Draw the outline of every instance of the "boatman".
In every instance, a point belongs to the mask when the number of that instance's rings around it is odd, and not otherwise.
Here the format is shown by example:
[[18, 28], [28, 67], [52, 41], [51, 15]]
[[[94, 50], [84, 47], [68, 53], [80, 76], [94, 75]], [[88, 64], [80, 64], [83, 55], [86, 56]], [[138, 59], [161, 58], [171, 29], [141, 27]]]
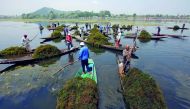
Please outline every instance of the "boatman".
[[133, 49], [134, 48], [132, 48], [128, 45], [126, 45], [126, 47], [123, 51], [123, 70], [126, 74], [127, 73], [130, 67], [131, 56]]
[[81, 42], [80, 45], [81, 47], [79, 53], [79, 59], [81, 62], [83, 73], [84, 75], [86, 73], [85, 68], [86, 67], [88, 73], [89, 69], [88, 64], [89, 52], [88, 48], [85, 46], [84, 42]]
[[185, 27], [185, 24], [183, 24], [182, 29], [186, 28]]
[[66, 41], [68, 48], [68, 50], [71, 50], [69, 49], [73, 47], [72, 41], [72, 37], [70, 33], [68, 33], [68, 35], [66, 37]]
[[159, 37], [161, 29], [159, 25], [158, 28], [157, 26], [158, 30], [157, 34]]
[[119, 32], [116, 38], [116, 47], [118, 47], [119, 49], [121, 37], [121, 32]]
[[26, 49], [26, 50], [30, 52], [31, 51], [30, 44], [29, 44], [31, 40], [28, 40], [30, 39], [26, 36], [28, 35], [24, 35], [22, 38], [22, 44]]

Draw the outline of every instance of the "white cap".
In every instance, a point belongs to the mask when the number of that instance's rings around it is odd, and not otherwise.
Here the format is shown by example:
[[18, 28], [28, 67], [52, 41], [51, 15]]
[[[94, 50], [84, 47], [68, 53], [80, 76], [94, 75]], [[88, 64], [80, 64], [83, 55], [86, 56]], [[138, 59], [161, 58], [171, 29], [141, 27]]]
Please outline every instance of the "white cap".
[[68, 35], [71, 35], [69, 32]]
[[84, 42], [80, 42], [80, 46], [84, 46], [85, 45]]

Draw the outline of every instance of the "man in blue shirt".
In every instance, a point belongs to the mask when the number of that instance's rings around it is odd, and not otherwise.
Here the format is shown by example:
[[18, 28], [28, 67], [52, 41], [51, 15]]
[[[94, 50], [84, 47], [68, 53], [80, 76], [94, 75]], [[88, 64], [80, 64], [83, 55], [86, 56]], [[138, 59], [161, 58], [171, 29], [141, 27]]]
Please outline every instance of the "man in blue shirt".
[[85, 46], [84, 42], [81, 42], [80, 44], [81, 48], [79, 52], [79, 60], [81, 60], [81, 62], [83, 73], [85, 73], [85, 65], [88, 72], [89, 70], [88, 65], [89, 51], [87, 47]]

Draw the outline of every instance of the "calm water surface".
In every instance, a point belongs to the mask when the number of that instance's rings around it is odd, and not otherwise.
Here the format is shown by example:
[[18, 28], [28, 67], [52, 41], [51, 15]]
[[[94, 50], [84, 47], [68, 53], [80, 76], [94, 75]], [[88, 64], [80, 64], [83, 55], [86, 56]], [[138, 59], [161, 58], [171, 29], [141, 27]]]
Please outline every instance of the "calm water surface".
[[[53, 59], [38, 63], [31, 63], [31, 65], [17, 66], [1, 74], [0, 75], [0, 109], [55, 109], [56, 105], [56, 95], [58, 91], [62, 88], [67, 80], [73, 78], [76, 72], [80, 66], [79, 62], [72, 65], [66, 68], [62, 72], [57, 72], [60, 68], [69, 62], [78, 58], [78, 52], [70, 54], [61, 57]], [[162, 90], [169, 109], [190, 109], [190, 49], [190, 37], [186, 37], [181, 39], [171, 38], [167, 38], [162, 41], [152, 41], [145, 43], [137, 41], [139, 48], [136, 53], [139, 59], [132, 59], [132, 66], [140, 69], [154, 77], [157, 82]], [[116, 62], [116, 54], [112, 52], [106, 50], [98, 49], [94, 49], [90, 47], [90, 56], [94, 59], [96, 66], [98, 78], [99, 99], [99, 108], [104, 109], [108, 108], [117, 109], [123, 109], [125, 105], [123, 101], [122, 95], [120, 92], [120, 85], [119, 78], [117, 73], [118, 69]], [[0, 50], [12, 46], [20, 45], [23, 34], [27, 34], [31, 40], [37, 33], [39, 33], [38, 24], [33, 23], [11, 22], [0, 22]], [[31, 42], [31, 47], [35, 48], [39, 46], [41, 41], [40, 37], [46, 37], [52, 33], [45, 28], [42, 34], [40, 34]], [[157, 24], [161, 25], [162, 29], [161, 33], [174, 34], [181, 34], [179, 30], [175, 32], [171, 30], [167, 30], [165, 25], [172, 26], [176, 24], [183, 25], [180, 23], [160, 22]], [[50, 42], [44, 43], [54, 45], [61, 49], [66, 47], [64, 40], [56, 43], [54, 42]], [[156, 26], [149, 26], [145, 27], [141, 26], [140, 28], [144, 28], [151, 33], [156, 32]], [[122, 44], [132, 44], [132, 39], [122, 39]], [[190, 31], [188, 29], [182, 33], [185, 35], [190, 36]], [[12, 65], [0, 65], [0, 69], [4, 69]], [[78, 42], [74, 41], [74, 45], [78, 45]], [[190, 27], [190, 24], [186, 24], [187, 27]], [[45, 25], [48, 23], [42, 23]]]

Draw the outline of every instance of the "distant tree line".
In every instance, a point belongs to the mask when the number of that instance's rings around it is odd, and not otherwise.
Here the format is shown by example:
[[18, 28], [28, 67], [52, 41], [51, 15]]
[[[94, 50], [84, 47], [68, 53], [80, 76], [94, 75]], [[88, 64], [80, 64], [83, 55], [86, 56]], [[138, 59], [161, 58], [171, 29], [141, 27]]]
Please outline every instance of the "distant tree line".
[[84, 11], [85, 12], [78, 11], [68, 12], [64, 12], [60, 14], [61, 13], [56, 13], [52, 11], [50, 11], [50, 12], [44, 15], [36, 14], [35, 13], [23, 14], [20, 16], [24, 19], [28, 19], [41, 18], [53, 19], [58, 18], [76, 18], [85, 17], [83, 18], [88, 17], [111, 17], [111, 15], [110, 11], [100, 11], [99, 13]]

